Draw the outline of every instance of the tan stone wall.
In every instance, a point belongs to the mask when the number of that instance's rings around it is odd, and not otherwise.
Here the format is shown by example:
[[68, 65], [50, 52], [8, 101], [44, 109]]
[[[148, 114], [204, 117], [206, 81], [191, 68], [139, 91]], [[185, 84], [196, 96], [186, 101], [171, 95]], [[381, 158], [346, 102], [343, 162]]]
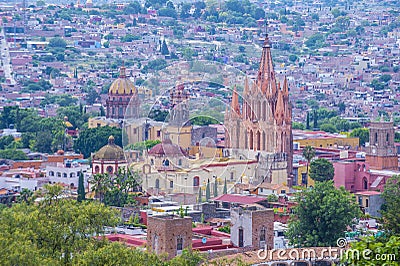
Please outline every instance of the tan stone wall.
[[[168, 259], [175, 257], [177, 253], [177, 241], [178, 237], [182, 237], [183, 241], [183, 249], [191, 249], [192, 237], [192, 217], [187, 217], [181, 218], [177, 216], [149, 216], [147, 224], [147, 245], [149, 251], [153, 251], [157, 254], [167, 253]], [[158, 246], [157, 250], [153, 247], [155, 235], [157, 238]]]
[[398, 164], [398, 157], [396, 156], [387, 157], [377, 156], [367, 155], [366, 157], [366, 161], [370, 168], [371, 169], [381, 170], [385, 169], [390, 170], [397, 170], [399, 169]]
[[[255, 250], [262, 248], [272, 249], [274, 247], [273, 243], [274, 233], [274, 214], [272, 209], [267, 209], [269, 210], [262, 210], [256, 211], [252, 213], [252, 245]], [[266, 247], [260, 247], [260, 234], [263, 227], [265, 228], [266, 232], [265, 243]]]

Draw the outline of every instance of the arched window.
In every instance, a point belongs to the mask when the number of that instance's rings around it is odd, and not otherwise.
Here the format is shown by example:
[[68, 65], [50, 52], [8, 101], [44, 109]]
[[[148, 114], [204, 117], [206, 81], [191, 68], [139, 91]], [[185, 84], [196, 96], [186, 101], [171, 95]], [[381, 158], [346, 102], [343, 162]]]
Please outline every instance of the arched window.
[[366, 177], [364, 177], [363, 180], [363, 189], [367, 190], [368, 188], [368, 181]]
[[375, 136], [375, 142], [374, 140], [375, 144], [378, 142], [378, 134], [376, 131]]
[[266, 244], [266, 231], [265, 227], [262, 227], [261, 232], [260, 230], [259, 245], [260, 248], [264, 248]]
[[252, 151], [253, 149], [253, 143], [254, 145], [253, 140], [253, 132], [251, 129], [250, 131], [249, 135], [250, 133], [249, 140], [249, 147]]
[[179, 159], [178, 161], [178, 165], [181, 166], [182, 164], [182, 159]]
[[266, 149], [266, 135], [264, 131], [263, 130], [262, 137], [262, 150], [265, 151]]
[[173, 186], [173, 181], [170, 181], [170, 188], [173, 188], [174, 184]]
[[155, 188], [158, 189], [160, 188], [160, 183], [159, 179], [156, 179], [155, 182]]
[[386, 142], [389, 142], [389, 133], [387, 133], [386, 136]]
[[169, 166], [169, 160], [167, 159], [166, 158], [163, 162], [163, 166]]
[[59, 172], [57, 172], [57, 177], [61, 177], [61, 173]]
[[112, 166], [108, 166], [106, 169], [107, 173], [112, 174], [113, 172], [113, 167]]
[[96, 174], [100, 172], [100, 168], [97, 164], [95, 167], [95, 172]]
[[193, 176], [193, 186], [195, 187], [199, 187], [199, 182], [200, 184], [199, 180], [199, 176], [195, 176], [194, 178]]
[[50, 171], [49, 174], [49, 176], [54, 176], [54, 171]]
[[183, 238], [180, 236], [178, 236], [177, 241], [177, 255], [181, 254], [183, 249]]
[[153, 246], [152, 244], [153, 248], [153, 249], [157, 255], [158, 247], [158, 236], [156, 235], [154, 235], [153, 242]]

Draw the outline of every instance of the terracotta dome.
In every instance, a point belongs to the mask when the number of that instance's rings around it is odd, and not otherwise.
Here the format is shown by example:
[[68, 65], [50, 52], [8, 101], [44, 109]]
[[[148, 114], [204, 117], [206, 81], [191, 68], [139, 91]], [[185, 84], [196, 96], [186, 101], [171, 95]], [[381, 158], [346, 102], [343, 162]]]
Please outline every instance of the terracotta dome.
[[124, 66], [123, 65], [120, 69], [120, 75], [111, 85], [109, 89], [109, 94], [112, 95], [122, 95], [126, 94], [131, 95], [137, 93], [137, 91], [135, 87], [133, 82], [126, 76], [125, 71], [126, 70]]
[[171, 140], [169, 138], [164, 140], [163, 141], [163, 142], [156, 145], [152, 148], [149, 150], [148, 154], [150, 155], [165, 156], [163, 155], [174, 156], [179, 156], [186, 155], [186, 153], [179, 145], [173, 144]]
[[119, 160], [125, 160], [124, 152], [122, 148], [114, 143], [115, 140], [113, 136], [110, 136], [108, 140], [108, 144], [102, 147], [99, 151], [94, 154], [93, 159], [96, 160], [108, 160], [112, 161]]

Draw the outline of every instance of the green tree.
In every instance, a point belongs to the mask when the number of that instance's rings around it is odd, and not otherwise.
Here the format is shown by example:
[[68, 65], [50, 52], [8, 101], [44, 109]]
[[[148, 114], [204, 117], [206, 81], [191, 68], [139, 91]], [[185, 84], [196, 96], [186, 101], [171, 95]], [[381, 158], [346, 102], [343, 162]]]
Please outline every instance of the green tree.
[[313, 114], [313, 128], [315, 131], [318, 127], [318, 114], [316, 109], [314, 109]]
[[217, 197], [218, 195], [218, 183], [217, 178], [215, 178], [214, 187], [214, 192], [213, 190], [214, 197]]
[[165, 39], [164, 39], [162, 43], [161, 50], [161, 54], [163, 55], [167, 55], [169, 54], [169, 50], [166, 42]]
[[72, 265], [72, 258], [79, 258], [82, 253], [88, 249], [95, 250], [108, 243], [92, 237], [101, 235], [104, 231], [104, 226], [115, 226], [118, 220], [116, 212], [96, 202], [91, 202], [87, 201], [80, 203], [74, 200], [61, 198], [62, 192], [62, 187], [45, 186], [45, 194], [42, 201], [37, 204], [31, 204], [21, 203], [13, 204], [11, 208], [2, 209], [0, 217], [0, 226], [2, 229], [0, 232], [0, 265]]
[[400, 236], [400, 212], [398, 211], [400, 207], [400, 175], [395, 175], [387, 180], [382, 194], [381, 195], [385, 202], [382, 207], [381, 213], [384, 219], [384, 226], [388, 233], [394, 235]]
[[367, 128], [357, 128], [353, 130], [352, 130], [350, 134], [350, 137], [357, 137], [359, 138], [359, 142], [361, 146], [364, 146], [367, 141], [368, 143], [369, 139], [369, 129]]
[[201, 204], [202, 202], [202, 191], [201, 187], [199, 187], [198, 196], [198, 204]]
[[306, 129], [309, 130], [310, 130], [310, 116], [309, 112], [307, 112], [306, 125]]
[[295, 129], [304, 130], [305, 128], [304, 124], [299, 122], [292, 122], [292, 129]]
[[[397, 258], [398, 254], [399, 254], [400, 238], [399, 236], [383, 237], [378, 237], [368, 236], [363, 238], [359, 241], [351, 242], [350, 248], [346, 253], [342, 255], [341, 262], [345, 263], [345, 265], [372, 265], [376, 266], [395, 265], [399, 265]], [[358, 253], [360, 256], [353, 255]]]
[[63, 38], [59, 37], [55, 37], [51, 39], [50, 40], [48, 46], [48, 47], [55, 48], [63, 48], [65, 49], [67, 45], [66, 41]]
[[313, 147], [308, 145], [303, 148], [303, 152], [302, 153], [303, 157], [307, 160], [307, 164], [306, 169], [307, 177], [309, 174], [309, 166], [311, 161], [315, 156], [316, 153], [314, 148]]
[[342, 187], [337, 190], [331, 180], [326, 182], [317, 182], [314, 188], [303, 192], [297, 196], [298, 205], [294, 208], [294, 212], [289, 221], [288, 230], [286, 235], [289, 239], [291, 244], [297, 247], [335, 246], [338, 238], [343, 237], [345, 231], [352, 223], [353, 219], [360, 216], [361, 212], [354, 196], [352, 195]]
[[108, 143], [108, 139], [111, 135], [115, 137], [115, 144], [121, 146], [122, 146], [122, 130], [118, 128], [106, 126], [104, 127], [100, 127], [96, 128], [86, 129], [80, 132], [79, 137], [74, 142], [74, 147], [75, 151], [83, 154], [85, 158], [88, 158], [92, 153], [97, 151]]
[[21, 150], [11, 149], [7, 149], [3, 150], [0, 150], [0, 158], [4, 159], [15, 160], [27, 160], [28, 158], [25, 153]]
[[309, 174], [311, 179], [315, 181], [321, 182], [326, 181], [333, 180], [334, 174], [334, 168], [331, 162], [326, 159], [322, 158], [319, 158], [310, 163], [310, 172]]
[[225, 177], [224, 183], [223, 194], [227, 194], [227, 181]]
[[86, 199], [86, 196], [84, 184], [84, 177], [82, 171], [80, 171], [79, 174], [78, 187], [77, 191], [78, 195], [77, 200], [80, 202]]
[[331, 133], [335, 133], [339, 131], [338, 130], [335, 126], [335, 125], [329, 123], [325, 123], [320, 126], [320, 130], [323, 131]]
[[104, 196], [107, 191], [109, 191], [112, 183], [111, 178], [107, 173], [103, 174], [94, 174], [90, 180], [89, 178], [89, 182], [91, 185], [91, 191], [95, 192], [95, 198], [98, 198], [100, 202], [104, 202]]

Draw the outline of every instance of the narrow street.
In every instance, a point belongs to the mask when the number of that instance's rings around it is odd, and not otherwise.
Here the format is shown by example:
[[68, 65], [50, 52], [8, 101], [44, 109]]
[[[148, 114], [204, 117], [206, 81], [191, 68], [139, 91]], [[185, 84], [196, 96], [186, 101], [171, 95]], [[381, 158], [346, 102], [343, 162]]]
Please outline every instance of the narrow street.
[[15, 85], [15, 80], [12, 74], [12, 66], [10, 61], [10, 57], [9, 50], [7, 44], [6, 37], [5, 39], [5, 34], [3, 29], [1, 29], [1, 34], [0, 32], [1, 40], [1, 57], [2, 67], [4, 70], [6, 80], [7, 84], [8, 82], [12, 85]]

